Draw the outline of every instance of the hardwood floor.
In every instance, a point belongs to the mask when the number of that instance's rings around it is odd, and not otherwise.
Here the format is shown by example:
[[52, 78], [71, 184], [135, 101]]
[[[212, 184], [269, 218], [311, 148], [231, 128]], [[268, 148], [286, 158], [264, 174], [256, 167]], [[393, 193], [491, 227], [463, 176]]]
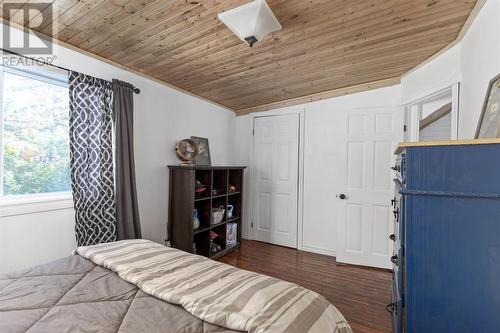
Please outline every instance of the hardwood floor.
[[335, 258], [296, 250], [254, 241], [243, 241], [241, 249], [218, 259], [222, 262], [244, 269], [261, 273], [301, 285], [317, 292], [325, 297], [340, 310], [349, 322], [355, 333], [386, 333], [391, 332], [390, 316], [385, 307], [390, 301], [392, 275], [389, 271], [347, 265], [337, 264]]

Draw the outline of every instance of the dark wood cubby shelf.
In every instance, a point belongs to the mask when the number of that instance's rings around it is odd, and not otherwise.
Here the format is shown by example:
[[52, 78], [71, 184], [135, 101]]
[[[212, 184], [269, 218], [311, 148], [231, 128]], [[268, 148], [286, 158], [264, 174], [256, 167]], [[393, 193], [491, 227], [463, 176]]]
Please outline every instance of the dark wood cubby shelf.
[[[215, 167], [199, 166], [169, 166], [169, 236], [172, 246], [187, 252], [194, 253], [196, 247], [196, 253], [213, 259], [220, 257], [239, 248], [241, 243], [243, 202], [243, 179], [245, 166], [219, 166]], [[228, 223], [235, 223], [237, 227], [237, 243], [228, 245], [226, 241]], [[226, 209], [223, 220], [215, 225], [211, 223], [212, 210], [222, 206]], [[221, 246], [221, 251], [211, 252], [210, 234], [213, 230], [218, 236], [213, 241]], [[200, 221], [200, 228], [193, 229], [193, 210], [197, 208]], [[195, 193], [195, 185], [197, 180], [207, 187], [202, 193]], [[227, 205], [233, 205], [233, 218], [227, 218]], [[234, 186], [236, 190], [229, 193], [229, 186]]]

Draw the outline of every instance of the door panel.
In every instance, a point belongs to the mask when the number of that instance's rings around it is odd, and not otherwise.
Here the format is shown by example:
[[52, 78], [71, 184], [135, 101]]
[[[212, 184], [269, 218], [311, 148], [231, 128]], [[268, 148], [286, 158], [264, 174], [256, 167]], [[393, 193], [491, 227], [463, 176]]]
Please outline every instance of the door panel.
[[373, 254], [385, 255], [390, 252], [389, 242], [387, 242], [387, 238], [391, 231], [390, 229], [392, 225], [390, 212], [392, 208], [382, 205], [373, 205], [374, 212], [373, 219]]
[[258, 214], [258, 219], [257, 228], [263, 231], [269, 231], [271, 226], [271, 207], [270, 209], [271, 201], [271, 193], [259, 192]]
[[254, 163], [256, 178], [254, 182], [254, 204], [253, 211], [254, 220], [253, 239], [290, 247], [297, 248], [297, 224], [298, 220], [297, 209], [298, 187], [298, 162], [299, 140], [299, 115], [285, 115], [284, 116], [264, 117], [255, 118], [254, 127]]
[[391, 233], [391, 205], [390, 201], [393, 195], [393, 188], [392, 184], [393, 174], [390, 168], [393, 160], [393, 150], [402, 137], [402, 132], [398, 126], [402, 128], [403, 114], [401, 108], [376, 109], [352, 110], [339, 111], [338, 116], [332, 130], [336, 132], [335, 143], [339, 145], [340, 157], [334, 168], [339, 170], [334, 187], [338, 194], [345, 194], [345, 200], [338, 199], [336, 204], [338, 218], [337, 229], [337, 258], [339, 262], [387, 268], [391, 267], [390, 257], [393, 249], [393, 244], [388, 238]]
[[361, 252], [363, 240], [362, 241], [363, 231], [363, 220], [364, 210], [362, 205], [356, 204], [348, 204], [346, 208], [347, 212], [347, 219], [348, 223], [347, 234], [347, 243], [346, 250], [354, 252]]
[[393, 180], [391, 176], [391, 159], [387, 157], [392, 156], [393, 152], [393, 142], [389, 141], [374, 141], [374, 164], [373, 168], [374, 172], [374, 189], [381, 191], [392, 191], [393, 185]]
[[364, 181], [365, 173], [363, 169], [365, 165], [364, 161], [365, 151], [365, 142], [347, 142], [347, 162], [348, 166], [347, 173], [347, 187], [351, 189], [364, 189]]

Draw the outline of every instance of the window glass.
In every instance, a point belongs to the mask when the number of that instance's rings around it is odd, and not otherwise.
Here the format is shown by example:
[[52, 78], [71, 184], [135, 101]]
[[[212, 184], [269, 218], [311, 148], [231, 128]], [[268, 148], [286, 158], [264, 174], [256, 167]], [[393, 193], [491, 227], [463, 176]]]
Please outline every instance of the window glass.
[[2, 134], [2, 155], [3, 159], [1, 192], [3, 197], [64, 192], [69, 192], [71, 188], [69, 162], [69, 98], [67, 85], [33, 75], [25, 75], [12, 72], [4, 71], [3, 79], [2, 116], [3, 127]]

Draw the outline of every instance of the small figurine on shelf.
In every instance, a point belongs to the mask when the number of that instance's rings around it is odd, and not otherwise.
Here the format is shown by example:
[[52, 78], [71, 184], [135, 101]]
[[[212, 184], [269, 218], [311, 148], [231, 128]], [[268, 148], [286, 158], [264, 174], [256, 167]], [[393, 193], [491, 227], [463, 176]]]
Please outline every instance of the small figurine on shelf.
[[210, 241], [210, 249], [212, 253], [216, 253], [222, 250], [222, 247], [218, 244], [212, 241]]
[[200, 222], [198, 213], [198, 209], [194, 209], [193, 212], [193, 229], [195, 230], [199, 228], [201, 223]]
[[231, 219], [233, 218], [233, 214], [234, 206], [232, 205], [227, 205], [227, 209], [226, 214], [227, 219]]
[[222, 250], [222, 247], [218, 244], [214, 242], [215, 239], [219, 237], [219, 236], [216, 232], [212, 231], [210, 231], [210, 250], [212, 253], [216, 253]]
[[200, 196], [206, 189], [206, 186], [203, 184], [198, 180], [196, 180], [195, 187], [195, 192], [196, 196]]
[[228, 193], [232, 193], [236, 192], [236, 187], [232, 185], [228, 185]]

